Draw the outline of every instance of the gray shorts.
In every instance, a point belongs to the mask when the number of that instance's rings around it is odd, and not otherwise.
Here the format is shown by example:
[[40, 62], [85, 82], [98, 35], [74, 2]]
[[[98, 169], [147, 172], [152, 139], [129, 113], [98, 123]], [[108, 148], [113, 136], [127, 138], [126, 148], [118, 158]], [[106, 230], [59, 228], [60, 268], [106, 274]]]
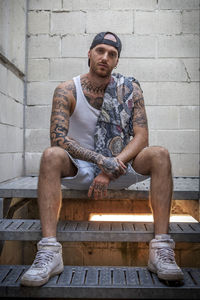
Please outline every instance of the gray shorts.
[[[92, 163], [77, 159], [72, 158], [70, 154], [68, 153], [69, 156], [74, 164], [77, 168], [77, 173], [75, 176], [71, 177], [66, 177], [62, 178], [62, 185], [63, 185], [70, 189], [84, 190], [88, 190], [94, 178], [94, 164]], [[126, 169], [126, 174], [122, 175], [118, 178], [114, 180], [110, 181], [108, 188], [109, 189], [119, 190], [127, 188], [131, 185], [144, 180], [148, 179], [150, 176], [145, 176], [138, 173], [132, 168], [131, 164], [128, 164], [127, 171]]]

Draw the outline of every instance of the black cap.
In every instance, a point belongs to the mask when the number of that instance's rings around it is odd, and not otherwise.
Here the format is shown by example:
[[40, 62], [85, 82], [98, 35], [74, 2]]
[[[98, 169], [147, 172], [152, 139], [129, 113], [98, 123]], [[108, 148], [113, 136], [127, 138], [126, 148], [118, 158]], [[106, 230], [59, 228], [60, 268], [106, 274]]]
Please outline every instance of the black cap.
[[[102, 33], [98, 33], [94, 38], [90, 47], [90, 51], [92, 49], [99, 44], [106, 44], [112, 46], [116, 48], [118, 52], [118, 57], [120, 57], [121, 49], [122, 49], [122, 45], [121, 41], [118, 36], [114, 33], [110, 32], [100, 32]], [[112, 35], [116, 38], [116, 42], [109, 39], [104, 38], [106, 34], [110, 34]], [[88, 61], [88, 65], [90, 66], [90, 58]]]

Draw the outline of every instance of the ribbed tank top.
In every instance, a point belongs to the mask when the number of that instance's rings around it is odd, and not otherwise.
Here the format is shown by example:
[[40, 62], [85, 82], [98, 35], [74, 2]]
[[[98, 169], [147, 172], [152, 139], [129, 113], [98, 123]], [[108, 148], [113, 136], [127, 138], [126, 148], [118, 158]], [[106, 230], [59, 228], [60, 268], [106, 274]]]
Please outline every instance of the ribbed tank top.
[[94, 150], [94, 134], [98, 116], [99, 116], [100, 112], [100, 111], [92, 107], [88, 102], [84, 95], [81, 85], [80, 79], [80, 75], [78, 76], [73, 78], [75, 84], [76, 90], [76, 94], [77, 98], [76, 101], [76, 105], [73, 113], [70, 118], [68, 136], [76, 140], [82, 146], [88, 149], [93, 150]]

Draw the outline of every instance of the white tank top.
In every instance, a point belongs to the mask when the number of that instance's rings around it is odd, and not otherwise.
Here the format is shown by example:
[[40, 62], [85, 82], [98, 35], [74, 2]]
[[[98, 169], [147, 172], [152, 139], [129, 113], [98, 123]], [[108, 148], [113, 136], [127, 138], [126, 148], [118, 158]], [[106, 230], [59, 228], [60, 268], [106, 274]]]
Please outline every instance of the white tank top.
[[78, 76], [73, 78], [75, 84], [76, 90], [77, 99], [76, 100], [76, 105], [73, 113], [70, 118], [68, 136], [75, 139], [82, 146], [88, 149], [93, 150], [94, 150], [94, 134], [98, 116], [99, 116], [100, 112], [100, 111], [92, 107], [88, 102], [83, 93], [80, 80], [80, 75]]

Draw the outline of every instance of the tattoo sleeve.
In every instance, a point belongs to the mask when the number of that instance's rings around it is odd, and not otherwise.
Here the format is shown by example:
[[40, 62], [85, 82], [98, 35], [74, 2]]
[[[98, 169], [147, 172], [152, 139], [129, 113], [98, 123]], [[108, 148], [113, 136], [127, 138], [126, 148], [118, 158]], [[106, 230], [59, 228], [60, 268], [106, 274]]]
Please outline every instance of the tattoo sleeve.
[[140, 89], [138, 85], [134, 83], [133, 99], [134, 103], [133, 121], [133, 125], [134, 127], [137, 126], [142, 127], [147, 129], [148, 127], [148, 125], [146, 113], [145, 109], [144, 100], [141, 89]]
[[[74, 95], [73, 89], [69, 85], [64, 87], [57, 87], [54, 92], [52, 110], [51, 117], [50, 136], [51, 142], [51, 146], [57, 146], [61, 147], [69, 152], [72, 156], [72, 157], [92, 162], [98, 164], [103, 164], [105, 159], [102, 155], [90, 150], [83, 147], [77, 142], [72, 138], [67, 136], [68, 134], [69, 126], [70, 112], [71, 102], [70, 101], [72, 94]], [[110, 170], [112, 163], [107, 162], [107, 168]]]

